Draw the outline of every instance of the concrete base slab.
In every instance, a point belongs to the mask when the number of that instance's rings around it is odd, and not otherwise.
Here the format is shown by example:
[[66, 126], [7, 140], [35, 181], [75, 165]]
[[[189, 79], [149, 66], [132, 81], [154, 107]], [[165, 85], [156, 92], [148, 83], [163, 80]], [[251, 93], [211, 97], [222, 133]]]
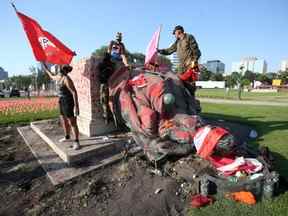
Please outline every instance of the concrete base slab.
[[63, 130], [59, 124], [59, 122], [55, 120], [44, 120], [44, 121], [31, 122], [31, 128], [47, 143], [64, 162], [70, 163], [74, 163], [88, 158], [92, 156], [97, 157], [100, 155], [112, 155], [118, 153], [123, 150], [128, 141], [129, 137], [127, 134], [119, 134], [103, 136], [88, 137], [88, 136], [80, 134], [80, 140], [81, 150], [74, 150], [71, 148], [73, 144], [73, 139], [68, 142], [59, 142], [60, 139], [63, 138]]
[[[123, 158], [123, 154], [119, 153], [112, 155], [108, 156], [104, 154], [97, 155], [97, 157], [91, 157], [87, 159], [72, 165], [70, 165], [65, 162], [47, 145], [45, 141], [40, 138], [39, 135], [33, 131], [29, 125], [24, 127], [19, 127], [18, 131], [23, 138], [25, 142], [41, 165], [46, 172], [48, 177], [51, 181], [53, 185], [57, 185], [65, 182], [66, 181], [91, 171], [119, 161]], [[131, 155], [142, 150], [140, 148], [136, 146], [132, 148], [130, 150]]]
[[95, 119], [86, 118], [86, 117], [82, 115], [77, 117], [77, 122], [79, 129], [80, 132], [90, 137], [95, 136], [97, 136], [110, 133], [117, 131], [116, 127], [115, 127], [113, 122], [111, 122], [107, 125], [102, 118], [103, 117], [93, 118]]

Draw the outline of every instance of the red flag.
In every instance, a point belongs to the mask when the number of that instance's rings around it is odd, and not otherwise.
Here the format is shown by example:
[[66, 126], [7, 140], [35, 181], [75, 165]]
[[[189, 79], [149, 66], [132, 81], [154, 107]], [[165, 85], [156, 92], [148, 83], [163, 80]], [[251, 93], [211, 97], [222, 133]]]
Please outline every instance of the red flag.
[[145, 63], [145, 65], [150, 63], [155, 64], [157, 59], [157, 50], [159, 42], [160, 35], [161, 29], [161, 25], [158, 30], [154, 33], [152, 38], [146, 50]]
[[17, 11], [16, 12], [22, 23], [24, 29], [26, 33], [31, 46], [35, 57], [37, 61], [42, 61], [47, 63], [56, 64], [70, 64], [73, 57], [77, 54], [72, 51], [67, 47], [60, 41], [50, 33], [44, 30], [36, 21], [29, 17]]

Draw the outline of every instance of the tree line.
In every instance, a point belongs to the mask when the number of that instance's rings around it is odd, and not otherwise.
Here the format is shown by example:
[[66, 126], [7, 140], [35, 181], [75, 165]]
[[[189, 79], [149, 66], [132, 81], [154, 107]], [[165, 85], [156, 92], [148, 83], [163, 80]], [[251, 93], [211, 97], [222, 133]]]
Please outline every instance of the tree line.
[[[29, 88], [30, 86], [34, 90], [39, 90], [43, 85], [47, 87], [51, 81], [44, 71], [43, 70], [41, 66], [35, 67], [36, 66], [32, 66], [30, 67], [29, 68], [29, 74], [27, 75], [17, 75], [10, 77], [6, 80], [4, 82], [1, 88], [4, 89], [16, 88], [20, 90], [24, 90]], [[136, 52], [133, 53], [126, 50], [126, 54], [128, 59], [128, 62], [131, 64], [144, 65], [145, 57], [144, 53]], [[103, 57], [107, 51], [108, 46], [103, 46], [98, 49], [95, 50], [92, 54], [92, 56], [99, 57]], [[172, 65], [169, 59], [164, 56], [159, 56], [159, 64], [166, 64], [170, 69]]]
[[[135, 52], [133, 53], [128, 50], [126, 50], [126, 54], [127, 58], [129, 64], [144, 65], [145, 60], [145, 56], [144, 54], [139, 52]], [[92, 56], [99, 57], [104, 57], [105, 53], [107, 52], [108, 46], [105, 45], [101, 47], [100, 48], [95, 50], [92, 54]], [[170, 59], [162, 55], [159, 55], [158, 58], [158, 64], [164, 64], [168, 66], [171, 70], [172, 64], [170, 60]]]
[[[280, 71], [277, 73], [264, 73], [266, 74], [259, 73], [255, 73], [251, 71], [239, 72], [233, 72], [229, 75], [224, 76], [223, 74], [219, 73], [214, 73], [210, 71], [203, 67], [200, 74], [199, 81], [206, 81], [210, 80], [215, 81], [225, 81], [227, 87], [233, 88], [239, 85], [244, 86], [248, 86], [254, 81], [259, 81], [264, 84], [271, 85], [274, 78], [275, 79], [281, 79], [283, 84], [288, 84], [288, 70], [284, 71]], [[44, 85], [48, 86], [50, 81], [48, 77], [41, 67], [37, 67], [31, 66], [29, 69], [30, 75], [21, 75], [13, 76], [4, 81], [4, 88], [8, 88], [12, 87], [17, 88], [23, 90], [32, 86], [34, 90], [37, 90]], [[129, 64], [144, 65], [145, 57], [144, 53], [136, 52], [133, 53], [126, 50], [127, 59]], [[102, 46], [94, 51], [91, 56], [99, 57], [103, 57], [107, 51], [108, 46]], [[163, 64], [167, 66], [171, 69], [172, 65], [171, 61], [166, 57], [161, 55], [158, 58], [159, 60], [158, 64]]]
[[5, 89], [15, 88], [21, 90], [25, 90], [31, 87], [32, 87], [33, 90], [37, 90], [41, 88], [44, 84], [46, 86], [49, 84], [50, 80], [48, 76], [46, 74], [42, 69], [43, 68], [39, 67], [38, 67], [33, 66], [29, 67], [29, 74], [27, 75], [15, 75], [11, 77], [4, 81], [2, 88]]
[[229, 75], [224, 76], [223, 74], [219, 73], [214, 73], [208, 70], [206, 69], [208, 68], [203, 68], [201, 71], [199, 79], [201, 80], [199, 81], [206, 81], [210, 80], [215, 81], [225, 81], [227, 87], [234, 87], [238, 85], [239, 83], [243, 86], [248, 86], [254, 81], [259, 81], [264, 84], [269, 85], [271, 85], [273, 80], [276, 79], [280, 79], [282, 80], [282, 84], [287, 84], [288, 82], [288, 70], [284, 71], [280, 71], [277, 73], [273, 73], [273, 72], [262, 74], [264, 73], [255, 73], [251, 71], [239, 72], [233, 72]]

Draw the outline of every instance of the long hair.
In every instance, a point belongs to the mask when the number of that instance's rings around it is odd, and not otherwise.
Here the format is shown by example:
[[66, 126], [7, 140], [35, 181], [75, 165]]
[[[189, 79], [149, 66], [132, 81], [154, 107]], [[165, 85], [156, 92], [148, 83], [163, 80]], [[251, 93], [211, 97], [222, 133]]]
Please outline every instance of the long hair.
[[69, 65], [62, 65], [60, 68], [60, 72], [62, 75], [66, 75], [72, 71], [73, 69], [73, 67]]

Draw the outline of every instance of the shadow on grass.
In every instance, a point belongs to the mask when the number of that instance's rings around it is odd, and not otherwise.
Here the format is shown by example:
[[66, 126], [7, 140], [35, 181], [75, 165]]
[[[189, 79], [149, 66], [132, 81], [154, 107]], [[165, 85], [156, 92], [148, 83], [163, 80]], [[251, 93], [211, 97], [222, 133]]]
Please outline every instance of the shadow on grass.
[[288, 130], [288, 122], [286, 121], [269, 121], [267, 122], [256, 120], [265, 116], [263, 116], [243, 117], [230, 115], [217, 114], [209, 113], [204, 113], [201, 115], [205, 118], [206, 118], [218, 121], [222, 119], [223, 120], [228, 121], [234, 123], [238, 123], [249, 127], [253, 129], [257, 130], [258, 136], [260, 138], [269, 133], [275, 131], [284, 130]]

